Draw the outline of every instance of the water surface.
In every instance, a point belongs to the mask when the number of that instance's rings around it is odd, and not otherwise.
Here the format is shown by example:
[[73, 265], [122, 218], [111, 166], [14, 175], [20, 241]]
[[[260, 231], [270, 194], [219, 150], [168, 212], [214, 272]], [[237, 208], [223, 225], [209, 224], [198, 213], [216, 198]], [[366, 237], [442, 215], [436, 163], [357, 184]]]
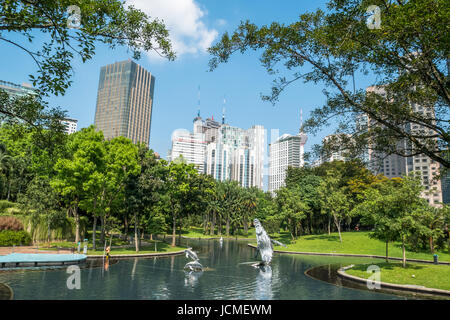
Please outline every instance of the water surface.
[[368, 290], [359, 290], [337, 286], [305, 276], [304, 272], [311, 267], [328, 264], [377, 263], [380, 259], [294, 255], [288, 254], [275, 254], [270, 269], [264, 272], [250, 265], [256, 261], [254, 255], [255, 251], [247, 246], [248, 241], [224, 240], [222, 246], [218, 240], [182, 240], [182, 244], [187, 244], [196, 251], [203, 266], [208, 268], [206, 272], [189, 274], [183, 271], [183, 267], [189, 260], [183, 255], [159, 258], [138, 258], [123, 260], [109, 266], [107, 272], [101, 267], [87, 267], [81, 269], [81, 288], [69, 290], [66, 283], [69, 276], [65, 269], [30, 271], [0, 272], [0, 281], [9, 285], [14, 290], [14, 299], [164, 299], [315, 299], [348, 299], [352, 300], [367, 299], [405, 299], [399, 296]]

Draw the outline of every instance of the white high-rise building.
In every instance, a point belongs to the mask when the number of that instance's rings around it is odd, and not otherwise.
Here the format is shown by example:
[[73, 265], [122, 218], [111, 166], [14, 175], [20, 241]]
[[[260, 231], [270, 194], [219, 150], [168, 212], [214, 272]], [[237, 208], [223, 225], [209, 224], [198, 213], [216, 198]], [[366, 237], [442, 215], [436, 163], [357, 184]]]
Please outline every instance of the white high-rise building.
[[65, 131], [67, 134], [71, 134], [77, 131], [77, 124], [78, 120], [69, 118], [64, 118], [66, 119], [61, 120], [61, 122], [64, 126], [65, 124]]
[[183, 129], [176, 130], [172, 136], [172, 147], [168, 154], [168, 160], [173, 161], [182, 156], [186, 163], [190, 163], [195, 164], [199, 173], [205, 173], [210, 175], [220, 181], [231, 180], [238, 181], [242, 187], [254, 187], [263, 188], [264, 153], [265, 139], [265, 131], [263, 126], [256, 125], [246, 130], [225, 124], [224, 117], [221, 124], [211, 119], [203, 120], [198, 113], [193, 124], [193, 133]]
[[216, 141], [208, 144], [206, 152], [206, 160], [207, 166], [206, 173], [212, 176], [219, 181], [231, 180], [238, 181], [242, 187], [254, 187], [263, 188], [264, 151], [265, 139], [265, 131], [263, 126], [256, 125], [247, 130], [230, 126], [227, 124], [222, 124], [218, 130], [218, 135]]
[[204, 173], [205, 163], [204, 158], [206, 143], [204, 138], [204, 134], [200, 133], [192, 133], [184, 129], [179, 129], [174, 131], [172, 135], [172, 149], [169, 151], [168, 158], [169, 161], [174, 161], [181, 156], [186, 163], [190, 164], [194, 164], [197, 169], [199, 173]]
[[268, 191], [272, 193], [284, 186], [288, 167], [293, 167], [298, 168], [304, 166], [304, 146], [307, 141], [307, 135], [301, 131], [296, 135], [284, 134], [269, 146], [269, 182]]
[[199, 173], [206, 173], [206, 147], [208, 143], [215, 140], [217, 136], [218, 129], [220, 125], [219, 123], [211, 119], [202, 120], [199, 114], [193, 121], [193, 133], [189, 132], [188, 130], [182, 129], [175, 130], [172, 136], [172, 147], [168, 153], [168, 161], [174, 161], [181, 156], [186, 163], [195, 165]]

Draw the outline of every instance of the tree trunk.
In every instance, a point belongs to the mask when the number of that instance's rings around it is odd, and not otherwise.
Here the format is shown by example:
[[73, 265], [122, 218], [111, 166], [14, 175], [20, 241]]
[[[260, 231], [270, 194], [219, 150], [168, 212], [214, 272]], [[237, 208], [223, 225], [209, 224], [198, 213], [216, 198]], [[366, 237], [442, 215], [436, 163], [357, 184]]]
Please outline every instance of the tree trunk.
[[221, 236], [222, 234], [222, 225], [221, 218], [219, 215], [218, 220], [219, 220], [218, 223], [218, 235]]
[[75, 235], [75, 241], [77, 244], [80, 240], [80, 219], [78, 211], [78, 205], [76, 204], [73, 211], [75, 219], [76, 228]]
[[331, 216], [329, 216], [328, 219], [328, 235], [332, 234], [331, 233]]
[[248, 235], [248, 223], [246, 218], [244, 218], [243, 225], [245, 235]]
[[203, 234], [208, 234], [209, 228], [210, 214], [206, 214], [204, 215], [203, 226]]
[[334, 216], [335, 225], [336, 225], [339, 235], [340, 242], [342, 243], [341, 228], [340, 229], [341, 222], [336, 218], [338, 217]]
[[96, 234], [97, 222], [97, 218], [94, 214], [93, 230], [93, 234], [92, 238], [93, 244], [93, 249], [95, 252], [96, 248]]
[[124, 222], [125, 230], [124, 229], [125, 235], [125, 241], [128, 241], [128, 230], [129, 232], [128, 218], [127, 213], [124, 218]]
[[171, 246], [174, 247], [175, 247], [176, 243], [176, 218], [175, 214], [173, 214], [173, 218], [172, 235], [172, 241]]
[[429, 243], [431, 252], [433, 255], [434, 251], [433, 238], [431, 235], [429, 238]]
[[135, 246], [136, 252], [139, 252], [139, 241], [140, 241], [138, 233], [138, 220], [137, 215], [135, 210], [134, 217], [134, 230], [135, 236], [134, 234], [135, 240]]
[[10, 178], [8, 189], [7, 197], [7, 201], [11, 200], [10, 199], [10, 193], [11, 189], [12, 179]]
[[212, 214], [212, 219], [210, 227], [210, 235], [214, 235], [215, 228], [216, 218], [216, 214], [214, 211]]
[[101, 235], [100, 241], [102, 244], [105, 240], [105, 223], [103, 215], [101, 218], [100, 216], [101, 226], [101, 233], [100, 237]]
[[402, 264], [404, 269], [406, 266], [406, 258], [405, 241], [403, 234], [402, 237]]
[[389, 263], [388, 250], [389, 240], [386, 240], [386, 262]]

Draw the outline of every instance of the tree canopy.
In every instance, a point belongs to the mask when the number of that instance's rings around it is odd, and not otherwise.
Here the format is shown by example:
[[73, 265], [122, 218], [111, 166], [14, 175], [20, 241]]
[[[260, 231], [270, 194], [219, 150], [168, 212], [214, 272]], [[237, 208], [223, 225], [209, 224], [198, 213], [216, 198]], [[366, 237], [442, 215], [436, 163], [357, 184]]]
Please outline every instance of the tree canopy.
[[[208, 49], [211, 54], [210, 69], [214, 70], [221, 63], [226, 63], [235, 52], [243, 53], [249, 50], [262, 51], [260, 61], [267, 71], [275, 76], [283, 71], [292, 72], [290, 79], [283, 75], [276, 78], [270, 95], [264, 95], [263, 99], [275, 103], [280, 95], [291, 83], [301, 80], [315, 84], [320, 83], [325, 85], [326, 104], [314, 110], [304, 126], [305, 131], [314, 133], [332, 122], [337, 123], [337, 132], [348, 138], [328, 142], [321, 148], [317, 148], [317, 152], [328, 154], [343, 147], [354, 155], [362, 155], [368, 146], [381, 154], [399, 154], [403, 156], [425, 154], [446, 168], [450, 168], [448, 153], [450, 138], [448, 134], [450, 96], [448, 66], [449, 49], [448, 32], [449, 11], [447, 0], [375, 1], [330, 0], [326, 12], [321, 10], [300, 15], [298, 21], [287, 25], [276, 22], [266, 26], [258, 26], [248, 21], [242, 22], [232, 34], [225, 33], [219, 42]], [[355, 77], [366, 76], [371, 71], [377, 79], [371, 84], [379, 89], [368, 92], [355, 86]], [[376, 5], [380, 8], [381, 28], [368, 28], [366, 23], [369, 16], [367, 10], [370, 5]], [[356, 118], [367, 115], [366, 125], [357, 125]], [[395, 143], [403, 139], [407, 141], [404, 148], [398, 148]], [[419, 126], [419, 130], [410, 130], [410, 124]], [[419, 106], [420, 112], [411, 106]]]

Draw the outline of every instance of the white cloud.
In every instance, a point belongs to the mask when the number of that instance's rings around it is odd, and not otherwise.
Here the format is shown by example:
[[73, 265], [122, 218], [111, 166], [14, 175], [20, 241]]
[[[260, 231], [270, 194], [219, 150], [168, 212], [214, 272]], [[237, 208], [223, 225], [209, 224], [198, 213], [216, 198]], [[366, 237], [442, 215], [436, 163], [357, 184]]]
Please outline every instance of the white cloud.
[[223, 19], [218, 19], [216, 22], [217, 25], [219, 26], [223, 26], [227, 24], [227, 21]]
[[[163, 20], [169, 32], [173, 47], [178, 57], [187, 54], [196, 54], [205, 52], [208, 47], [210, 47], [215, 38], [218, 36], [218, 31], [214, 29], [209, 29], [202, 20], [208, 12], [201, 9], [195, 0], [129, 0], [125, 3], [131, 5], [144, 12], [152, 18], [158, 18]], [[157, 55], [149, 52], [149, 57], [160, 57]]]

